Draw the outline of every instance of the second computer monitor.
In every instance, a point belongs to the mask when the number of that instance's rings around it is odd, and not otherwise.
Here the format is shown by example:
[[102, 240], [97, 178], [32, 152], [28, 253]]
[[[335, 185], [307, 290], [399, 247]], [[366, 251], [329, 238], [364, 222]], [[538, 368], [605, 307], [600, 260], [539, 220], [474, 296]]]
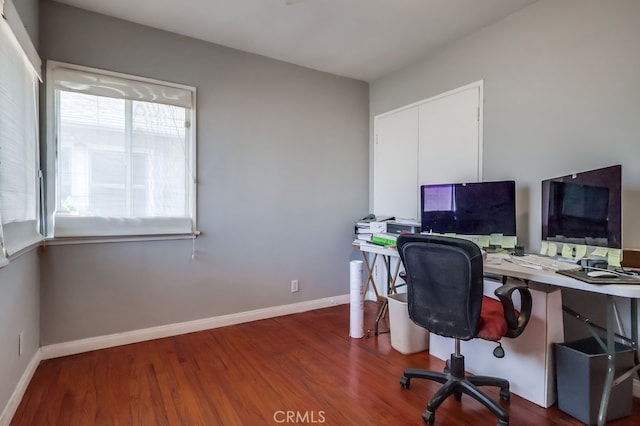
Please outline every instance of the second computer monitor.
[[607, 167], [595, 169], [542, 181], [542, 239], [553, 242], [568, 243], [615, 248], [622, 248], [622, 222], [621, 218], [622, 192], [621, 164]]
[[495, 181], [493, 182], [457, 183], [449, 184], [433, 184], [421, 186], [421, 225], [423, 231], [439, 233], [453, 233], [465, 235], [481, 235], [502, 234], [506, 236], [516, 236], [515, 189], [515, 181]]

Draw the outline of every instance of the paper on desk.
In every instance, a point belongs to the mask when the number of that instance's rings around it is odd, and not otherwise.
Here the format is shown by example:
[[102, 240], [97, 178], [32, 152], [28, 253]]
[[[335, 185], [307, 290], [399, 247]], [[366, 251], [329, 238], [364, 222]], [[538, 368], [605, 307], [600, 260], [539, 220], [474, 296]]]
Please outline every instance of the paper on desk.
[[585, 257], [587, 253], [587, 246], [585, 245], [576, 245], [576, 251], [575, 258], [577, 259], [581, 259]]
[[482, 248], [483, 247], [488, 247], [490, 244], [490, 240], [489, 236], [478, 236], [478, 246]]
[[548, 249], [547, 254], [550, 256], [556, 256], [558, 251], [557, 250], [557, 245], [554, 243], [548, 243]]
[[621, 267], [622, 254], [622, 250], [616, 249], [609, 249], [608, 252], [608, 264], [611, 266], [617, 267]]
[[503, 236], [502, 239], [501, 244], [502, 248], [515, 248], [516, 238], [513, 236]]
[[490, 234], [489, 239], [490, 245], [498, 246], [502, 244], [503, 234], [499, 233], [493, 233], [495, 234]]
[[385, 222], [372, 221], [369, 224], [370, 233], [383, 233], [387, 231], [387, 223]]
[[608, 253], [608, 248], [602, 247], [598, 247], [590, 254], [594, 256], [606, 257]]
[[542, 241], [539, 255], [546, 255], [548, 251], [548, 242], [546, 241]]
[[573, 249], [570, 245], [566, 244], [563, 244], [562, 249], [561, 255], [563, 258], [567, 258], [572, 259], [573, 257]]

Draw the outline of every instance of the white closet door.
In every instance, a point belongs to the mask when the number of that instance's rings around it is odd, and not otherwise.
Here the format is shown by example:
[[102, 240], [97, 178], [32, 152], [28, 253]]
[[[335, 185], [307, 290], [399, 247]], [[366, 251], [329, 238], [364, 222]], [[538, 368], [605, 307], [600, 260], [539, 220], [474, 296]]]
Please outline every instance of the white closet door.
[[378, 116], [374, 118], [373, 181], [373, 213], [380, 215], [391, 215], [401, 218], [420, 220], [420, 185], [434, 183], [448, 183], [473, 182], [481, 180], [482, 160], [482, 82], [480, 81]]
[[481, 158], [482, 149], [480, 129], [480, 85], [472, 86], [444, 94], [420, 104], [419, 109], [419, 159], [418, 184], [452, 183], [475, 182], [481, 179]]
[[414, 106], [376, 117], [374, 122], [375, 130], [373, 169], [373, 212], [377, 215], [391, 215], [401, 218], [415, 218], [418, 210], [418, 189], [416, 185], [418, 178], [418, 106]]

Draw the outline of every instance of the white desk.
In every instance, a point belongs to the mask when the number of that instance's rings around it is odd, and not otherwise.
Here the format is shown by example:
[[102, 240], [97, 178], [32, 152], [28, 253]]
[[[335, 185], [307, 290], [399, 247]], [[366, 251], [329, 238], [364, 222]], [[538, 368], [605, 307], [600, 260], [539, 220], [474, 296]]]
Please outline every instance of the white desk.
[[[640, 297], [640, 280], [638, 285], [622, 284], [590, 284], [552, 271], [532, 269], [504, 261], [504, 255], [489, 254], [484, 264], [484, 273], [522, 279], [563, 288], [568, 288], [606, 295], [607, 299], [606, 345], [598, 335], [593, 333], [602, 346], [606, 347], [608, 366], [603, 393], [600, 404], [598, 418], [598, 425], [601, 426], [605, 424], [607, 409], [612, 388], [639, 370], [640, 365], [637, 365], [630, 370], [615, 378], [615, 347], [616, 329], [615, 297], [627, 298], [630, 302], [630, 313], [631, 331], [630, 336], [623, 336], [632, 346], [637, 353], [638, 346], [638, 315], [637, 304]], [[371, 244], [362, 244], [358, 246], [365, 257], [366, 253], [383, 256], [388, 275], [387, 294], [395, 290], [395, 282], [399, 268], [399, 263], [394, 274], [391, 270], [390, 258], [400, 256], [395, 248], [384, 247]], [[372, 279], [373, 261], [370, 269], [367, 261], [368, 273], [367, 285], [371, 281], [375, 288], [375, 283]], [[376, 336], [378, 333], [378, 323], [387, 305], [383, 305], [376, 321]]]
[[[630, 336], [624, 336], [637, 353], [638, 346], [638, 318], [637, 303], [640, 298], [640, 280], [638, 285], [632, 284], [590, 284], [552, 271], [532, 269], [504, 261], [504, 256], [489, 254], [484, 264], [484, 272], [486, 273], [519, 278], [559, 287], [579, 290], [606, 295], [607, 299], [606, 342], [607, 363], [608, 369], [598, 415], [598, 425], [605, 425], [606, 413], [612, 388], [622, 381], [637, 372], [640, 366], [637, 365], [617, 378], [615, 378], [615, 355], [616, 321], [615, 303], [614, 296], [629, 299], [630, 303], [630, 313], [631, 331]], [[601, 345], [606, 346], [598, 335], [594, 331], [594, 336], [599, 340]]]
[[[532, 308], [529, 321], [522, 334], [516, 339], [505, 338], [500, 341], [504, 351], [503, 358], [497, 358], [492, 354], [497, 345], [496, 342], [479, 339], [473, 339], [460, 342], [461, 353], [471, 355], [465, 358], [465, 369], [471, 374], [500, 377], [510, 381], [510, 391], [531, 402], [545, 408], [551, 407], [557, 400], [554, 354], [554, 343], [564, 343], [564, 321], [561, 288], [533, 282], [528, 284], [532, 300]], [[453, 339], [444, 337], [431, 333], [429, 343], [430, 354], [444, 361], [448, 360], [454, 347]], [[484, 279], [484, 295], [495, 298], [494, 291], [503, 284], [499, 279]], [[515, 299], [519, 298], [516, 292]], [[507, 282], [515, 279], [510, 278]]]
[[515, 263], [511, 263], [503, 261], [504, 255], [496, 254], [488, 254], [484, 266], [484, 272], [524, 279], [541, 283], [567, 288], [580, 290], [607, 295], [632, 299], [636, 299], [640, 298], [640, 280], [638, 280], [638, 285], [620, 284], [592, 284], [547, 270], [541, 270], [533, 269], [521, 266]]

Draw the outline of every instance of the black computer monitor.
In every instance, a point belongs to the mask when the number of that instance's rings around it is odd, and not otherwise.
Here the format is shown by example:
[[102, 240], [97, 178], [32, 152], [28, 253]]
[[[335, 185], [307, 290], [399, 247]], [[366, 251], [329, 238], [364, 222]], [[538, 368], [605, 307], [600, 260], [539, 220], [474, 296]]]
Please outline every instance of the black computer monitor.
[[497, 181], [493, 182], [485, 182], [421, 185], [421, 226], [423, 232], [448, 233], [453, 233], [465, 235], [481, 235], [502, 234], [506, 236], [516, 236], [515, 187], [515, 181]]
[[542, 239], [546, 241], [579, 244], [622, 249], [621, 195], [621, 165], [615, 165], [608, 167], [586, 171], [542, 181]]

